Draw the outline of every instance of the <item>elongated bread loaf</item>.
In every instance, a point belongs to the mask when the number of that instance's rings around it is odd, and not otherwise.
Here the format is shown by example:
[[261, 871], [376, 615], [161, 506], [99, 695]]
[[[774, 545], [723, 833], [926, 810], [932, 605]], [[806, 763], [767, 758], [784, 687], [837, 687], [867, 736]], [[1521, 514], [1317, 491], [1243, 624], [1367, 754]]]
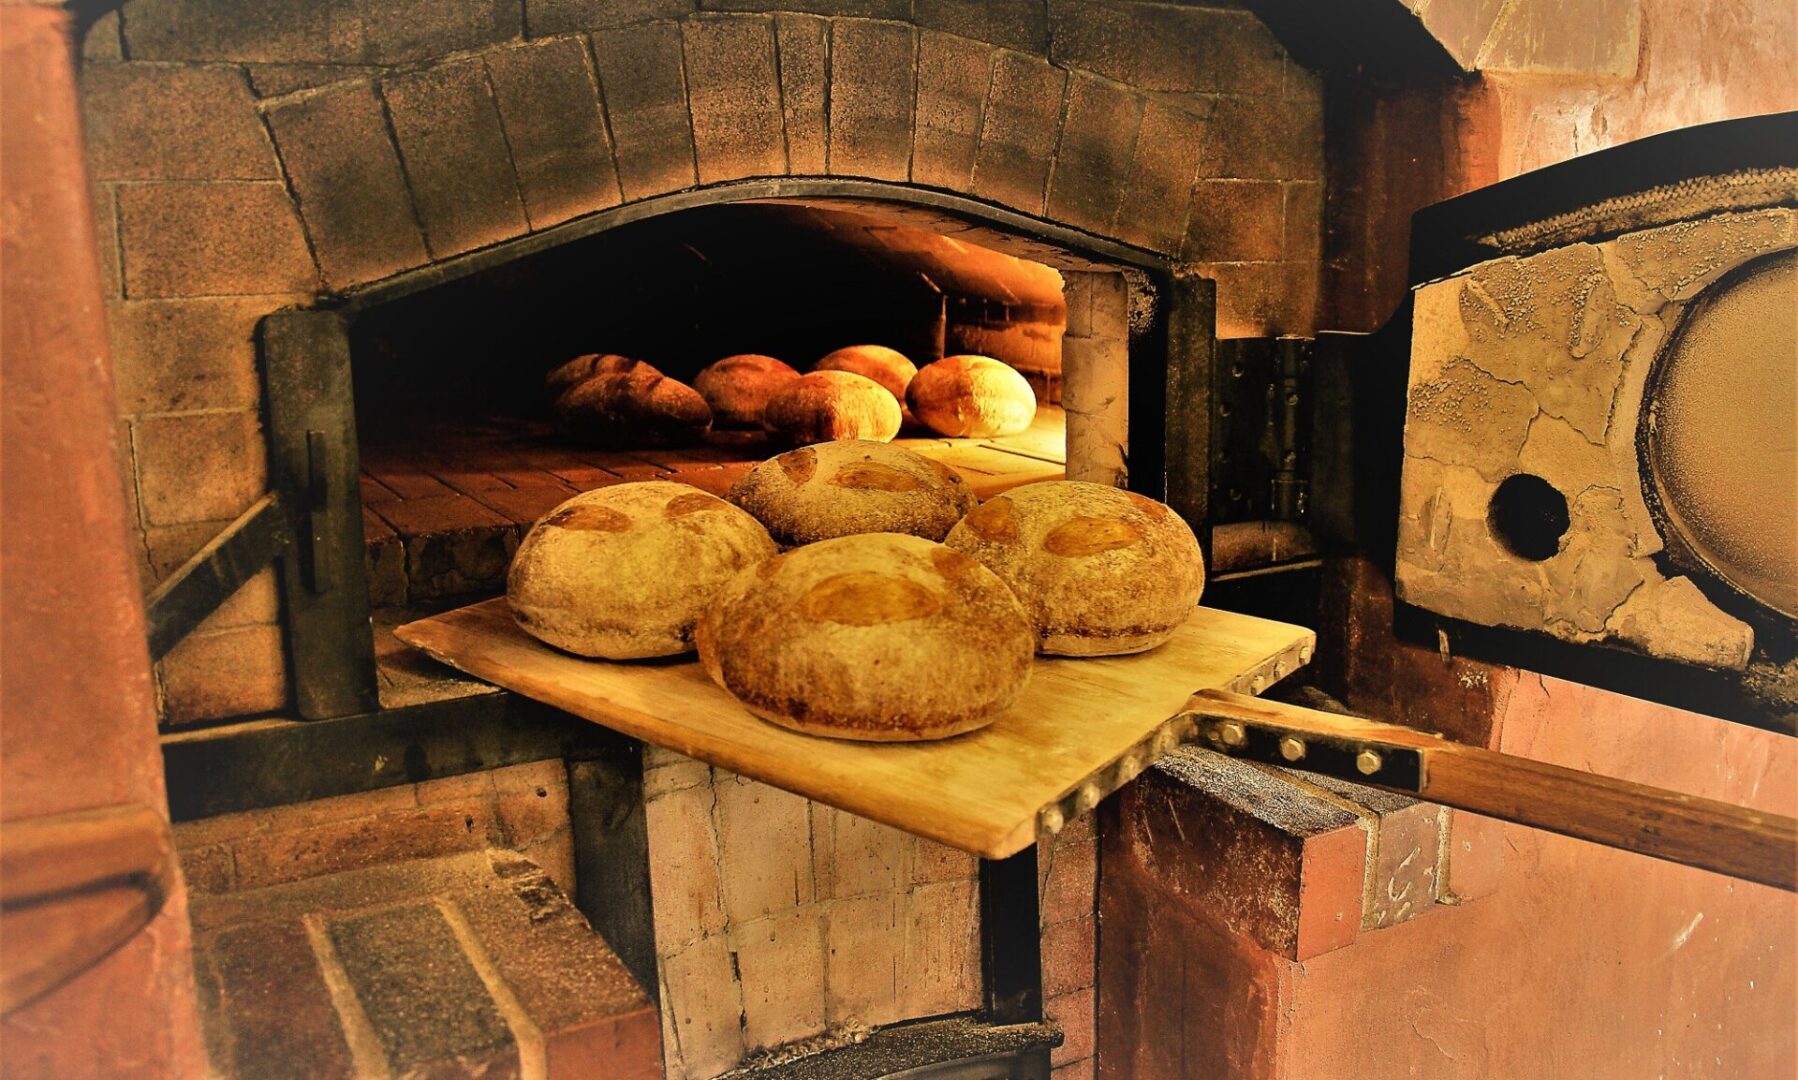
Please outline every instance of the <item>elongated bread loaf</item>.
[[760, 520], [780, 544], [797, 545], [858, 533], [884, 532], [903, 533], [939, 542], [952, 526], [976, 506], [978, 500], [968, 483], [950, 467], [904, 448], [865, 440], [843, 440], [795, 449], [759, 464], [732, 486], [725, 497]]
[[719, 498], [684, 484], [654, 481], [615, 485], [586, 492], [564, 502], [532, 527], [517, 551], [508, 574], [508, 599], [520, 627], [550, 645], [584, 656], [625, 659], [673, 655], [691, 650], [693, 627], [701, 611], [739, 570], [776, 554], [777, 548], [761, 525], [749, 515]]
[[800, 376], [796, 370], [774, 357], [758, 354], [740, 354], [723, 358], [700, 371], [692, 385], [705, 399], [712, 411], [714, 422], [722, 426], [759, 426], [767, 401], [784, 386]]
[[914, 363], [902, 353], [889, 347], [877, 345], [852, 345], [834, 350], [821, 359], [814, 368], [820, 371], [831, 370], [846, 371], [870, 378], [888, 390], [902, 406], [906, 400], [906, 390], [918, 370]]
[[868, 377], [844, 371], [814, 371], [789, 382], [768, 401], [762, 419], [763, 427], [777, 440], [801, 446], [841, 439], [864, 439], [888, 443], [898, 432], [902, 421], [900, 406], [890, 393]]
[[1162, 643], [1191, 615], [1204, 585], [1203, 555], [1192, 531], [1183, 519], [1159, 502], [1105, 485], [1071, 481], [1052, 481], [1024, 485], [990, 499], [951, 530], [944, 543], [983, 562], [1012, 588], [1031, 616], [1040, 638], [1040, 652], [1073, 656], [1113, 655], [1144, 651]]
[[618, 354], [591, 353], [578, 356], [551, 370], [545, 377], [545, 388], [552, 403], [576, 385], [598, 375], [637, 372], [659, 373], [657, 369], [646, 362]]
[[988, 437], [1020, 433], [1029, 428], [1037, 408], [1034, 392], [1022, 375], [999, 360], [977, 354], [946, 357], [921, 369], [908, 387], [907, 399], [912, 415], [942, 435], [957, 437]]
[[1005, 712], [1029, 679], [1035, 636], [1020, 604], [1000, 580], [975, 560], [919, 537], [883, 533], [849, 536], [800, 547], [738, 574], [701, 618], [696, 634], [701, 662], [712, 678], [763, 719], [805, 732], [864, 741], [911, 741], [947, 737], [986, 726]]
[[583, 441], [601, 445], [634, 446], [679, 445], [693, 440], [711, 425], [711, 413], [703, 398], [691, 387], [655, 372], [635, 372], [597, 375], [571, 388], [557, 400], [553, 410], [566, 433]]

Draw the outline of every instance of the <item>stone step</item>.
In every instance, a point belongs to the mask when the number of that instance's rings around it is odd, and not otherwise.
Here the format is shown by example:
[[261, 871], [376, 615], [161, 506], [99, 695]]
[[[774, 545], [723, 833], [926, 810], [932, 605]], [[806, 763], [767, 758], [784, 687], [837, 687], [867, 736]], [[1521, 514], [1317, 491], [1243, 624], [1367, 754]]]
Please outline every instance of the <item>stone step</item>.
[[195, 962], [210, 1054], [216, 1075], [233, 1078], [470, 1077], [533, 1080], [591, 1077], [648, 1080], [662, 1076], [659, 1020], [654, 1003], [562, 891], [534, 864], [513, 852], [495, 849], [445, 857], [407, 861], [235, 893], [194, 896]]

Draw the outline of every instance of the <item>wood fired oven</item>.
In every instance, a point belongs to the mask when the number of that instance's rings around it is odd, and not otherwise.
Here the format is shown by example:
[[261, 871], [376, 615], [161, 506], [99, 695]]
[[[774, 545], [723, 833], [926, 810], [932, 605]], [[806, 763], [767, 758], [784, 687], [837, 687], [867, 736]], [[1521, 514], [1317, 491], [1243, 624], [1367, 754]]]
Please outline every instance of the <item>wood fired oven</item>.
[[[1274, 955], [1297, 963], [1463, 898], [1445, 882], [1468, 823], [1389, 792], [1409, 792], [1773, 881], [1779, 821], [1699, 806], [1707, 837], [1753, 834], [1749, 854], [1581, 823], [1577, 777], [1531, 773], [1551, 795], [1514, 810], [1451, 788], [1460, 746], [1275, 702], [1199, 698], [1031, 808], [1016, 855], [984, 859], [605, 728], [426, 661], [393, 637], [395, 626], [497, 594], [522, 530], [575, 491], [660, 475], [719, 491], [763, 451], [754, 440], [596, 450], [560, 439], [542, 407], [543, 372], [581, 351], [636, 352], [683, 378], [726, 353], [767, 352], [806, 367], [828, 348], [876, 340], [926, 360], [964, 349], [997, 355], [1027, 373], [1045, 409], [1026, 437], [918, 442], [990, 493], [1057, 474], [1118, 484], [1169, 503], [1202, 537], [1212, 579], [1205, 603], [1259, 626], [1317, 622], [1324, 559], [1358, 553], [1393, 571], [1401, 635], [1790, 732], [1794, 696], [1793, 551], [1767, 537], [1794, 507], [1742, 493], [1794, 488], [1788, 335], [1747, 341], [1739, 327], [1792, 297], [1798, 127], [1791, 114], [1661, 135], [1434, 206], [1415, 220], [1410, 300], [1378, 335], [1319, 334], [1327, 143], [1317, 35], [1233, 5], [1141, 5], [1128, 27], [1156, 61], [1139, 70], [1104, 36], [1115, 7], [1024, 32], [960, 8], [899, 18], [697, 12], [685, 4], [448, 5], [416, 21], [399, 5], [366, 5], [352, 33], [319, 30], [311, 7], [274, 4], [267, 20], [191, 19], [171, 0], [133, 0], [100, 27], [85, 91], [125, 355], [184, 373], [130, 388], [129, 465], [150, 575], [149, 637], [160, 671], [171, 811], [188, 832], [210, 985], [279, 976], [259, 939], [233, 953], [224, 915], [257, 885], [235, 860], [256, 845], [208, 823], [343, 796], [400, 800], [287, 853], [339, 871], [401, 818], [438, 829], [457, 888], [503, 880], [528, 920], [555, 924], [628, 1005], [634, 1062], [675, 1075], [1093, 1076], [1102, 888], [1095, 807], [1188, 846], [1148, 878], [1197, 896], [1245, 835], [1285, 845], [1240, 918]], [[351, 954], [410, 932], [382, 920], [436, 889], [392, 871], [374, 908], [327, 927], [317, 916], [280, 942], [340, 980], [386, 985]], [[458, 784], [520, 820], [560, 799], [561, 821], [531, 856], [484, 853]], [[188, 378], [183, 350], [223, 307], [253, 344], [248, 376]], [[1312, 659], [1310, 632], [1292, 627], [1229, 688], [1258, 695]], [[492, 1031], [532, 1030], [541, 1000], [579, 993], [551, 978], [533, 1001], [485, 1002], [487, 969], [465, 979]], [[1187, 841], [1181, 798], [1242, 829]], [[1115, 933], [1113, 958], [1152, 951], [1146, 917]], [[1763, 407], [1741, 450], [1745, 385]], [[450, 912], [436, 941], [477, 936]], [[562, 886], [600, 938], [578, 936]], [[224, 477], [186, 491], [195, 460]], [[1282, 694], [1328, 710], [1336, 703], [1288, 684]], [[561, 882], [529, 860], [566, 859]]]

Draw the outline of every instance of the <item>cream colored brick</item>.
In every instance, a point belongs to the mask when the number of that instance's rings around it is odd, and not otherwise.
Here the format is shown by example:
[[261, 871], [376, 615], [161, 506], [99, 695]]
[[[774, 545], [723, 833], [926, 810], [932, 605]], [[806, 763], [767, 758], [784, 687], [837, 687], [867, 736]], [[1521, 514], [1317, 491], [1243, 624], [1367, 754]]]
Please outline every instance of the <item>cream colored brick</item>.
[[711, 768], [705, 763], [659, 747], [645, 746], [643, 759], [645, 799], [653, 799], [672, 791], [711, 783]]
[[861, 895], [893, 892], [909, 879], [909, 857], [914, 843], [908, 834], [853, 814], [839, 813], [833, 815], [832, 867], [830, 875], [834, 897], [843, 898]]
[[716, 783], [716, 820], [719, 832], [726, 913], [733, 922], [747, 922], [812, 901], [812, 876], [807, 800], [759, 783], [732, 780]]
[[980, 1001], [977, 893], [973, 882], [947, 882], [915, 888], [905, 900], [905, 947], [902, 961], [898, 1009], [901, 1016], [928, 1016], [976, 1008]]
[[833, 1026], [852, 1022], [875, 1027], [900, 1018], [898, 1010], [904, 935], [900, 922], [900, 898], [888, 893], [834, 901], [827, 905], [828, 980], [829, 984], [828, 1019]]
[[668, 956], [688, 948], [699, 937], [719, 932], [724, 924], [719, 877], [719, 855], [712, 819], [713, 790], [709, 785], [673, 792], [646, 804], [652, 898], [658, 955]]
[[911, 880], [915, 885], [934, 882], [972, 880], [977, 874], [977, 860], [975, 856], [929, 840], [917, 839], [913, 851]]
[[729, 946], [722, 935], [704, 938], [661, 962], [661, 1004], [673, 1037], [664, 1047], [666, 1076], [710, 1078], [736, 1065], [743, 1055], [741, 1016], [743, 1003], [739, 985], [733, 977]]
[[734, 928], [731, 937], [736, 950], [741, 980], [745, 1041], [749, 1049], [763, 1049], [819, 1034], [825, 1026], [824, 976], [826, 971], [821, 913], [816, 906], [809, 905]]

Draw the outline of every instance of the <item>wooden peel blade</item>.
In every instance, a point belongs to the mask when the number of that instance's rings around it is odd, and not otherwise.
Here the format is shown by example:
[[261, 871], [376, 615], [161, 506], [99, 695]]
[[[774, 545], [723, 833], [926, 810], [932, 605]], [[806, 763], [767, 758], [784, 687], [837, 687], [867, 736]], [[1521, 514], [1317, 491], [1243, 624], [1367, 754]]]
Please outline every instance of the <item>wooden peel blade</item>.
[[1404, 793], [1439, 804], [1792, 891], [1798, 891], [1798, 820], [1770, 813], [1456, 743], [1417, 730], [1216, 690], [1205, 690], [1191, 697], [1185, 714], [1195, 720], [1197, 744], [1219, 752]]

